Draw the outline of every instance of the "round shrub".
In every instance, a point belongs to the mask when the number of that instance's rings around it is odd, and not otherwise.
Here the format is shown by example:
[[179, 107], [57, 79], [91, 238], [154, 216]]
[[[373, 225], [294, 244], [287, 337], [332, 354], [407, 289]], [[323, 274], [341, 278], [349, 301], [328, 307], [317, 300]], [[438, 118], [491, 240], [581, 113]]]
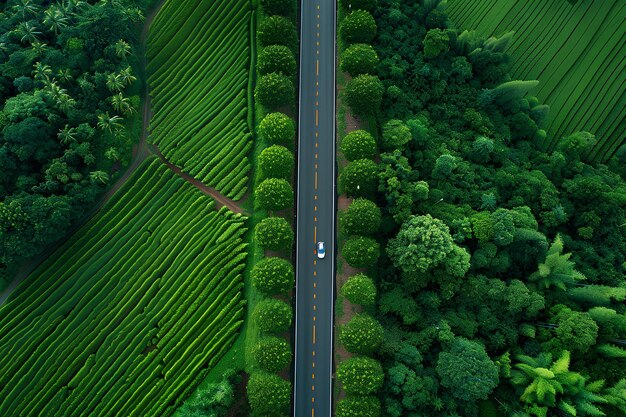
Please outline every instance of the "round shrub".
[[282, 210], [293, 206], [294, 194], [291, 186], [287, 181], [283, 179], [269, 178], [260, 183], [255, 192], [255, 195], [259, 202], [260, 207], [269, 211], [273, 211]]
[[372, 135], [366, 131], [362, 130], [356, 130], [347, 134], [341, 141], [340, 149], [348, 161], [354, 161], [360, 159], [372, 159], [376, 153], [377, 150], [376, 141]]
[[267, 15], [289, 15], [295, 11], [294, 9], [295, 3], [293, 0], [260, 0], [261, 6]]
[[295, 123], [290, 117], [282, 113], [276, 112], [267, 114], [259, 124], [259, 134], [267, 141], [271, 143], [287, 143], [292, 141], [295, 136]]
[[367, 74], [363, 74], [354, 78], [347, 83], [344, 91], [347, 104], [356, 115], [366, 115], [376, 113], [380, 108], [384, 91], [384, 86], [378, 77]]
[[383, 328], [377, 320], [366, 314], [357, 314], [346, 324], [342, 326], [339, 336], [341, 342], [348, 351], [357, 354], [370, 355], [377, 350], [383, 340], [384, 333]]
[[253, 285], [261, 292], [267, 295], [285, 294], [294, 286], [295, 278], [293, 267], [289, 261], [278, 257], [270, 257], [263, 259], [256, 263], [251, 272], [251, 277]]
[[255, 239], [259, 245], [265, 248], [273, 250], [288, 249], [292, 243], [294, 235], [291, 227], [287, 220], [281, 217], [269, 217], [264, 219], [255, 226]]
[[346, 241], [343, 247], [342, 254], [348, 264], [356, 268], [373, 266], [377, 261], [380, 254], [380, 246], [374, 239], [361, 236], [355, 236], [346, 240]]
[[261, 172], [263, 178], [281, 178], [285, 179], [289, 178], [292, 172], [294, 164], [294, 155], [286, 148], [279, 145], [273, 145], [263, 150], [260, 154], [258, 159]]
[[377, 397], [370, 396], [351, 396], [338, 401], [335, 417], [379, 417], [381, 414], [381, 404]]
[[411, 140], [411, 132], [408, 126], [400, 120], [392, 119], [385, 124], [383, 128], [383, 148], [387, 150], [393, 150], [397, 149], [402, 150], [407, 143]]
[[374, 305], [377, 293], [377, 290], [373, 280], [364, 274], [360, 273], [349, 278], [342, 288], [341, 293], [347, 300], [354, 304], [358, 304], [364, 306], [369, 306]]
[[341, 55], [340, 67], [342, 71], [348, 72], [352, 77], [363, 74], [374, 74], [379, 61], [378, 55], [372, 46], [367, 44], [354, 44], [347, 48]]
[[340, 189], [350, 197], [370, 197], [374, 195], [378, 185], [378, 166], [374, 161], [367, 159], [361, 159], [349, 163], [342, 172], [340, 176]]
[[284, 45], [294, 51], [298, 45], [296, 28], [291, 20], [282, 16], [268, 16], [259, 27], [257, 32], [260, 45], [263, 47], [271, 45]]
[[384, 376], [381, 364], [376, 360], [366, 357], [353, 357], [343, 362], [338, 366], [336, 374], [344, 389], [348, 394], [367, 395], [374, 393], [382, 387]]
[[264, 373], [253, 373], [248, 380], [247, 389], [247, 396], [251, 408], [256, 415], [280, 415], [288, 412], [291, 399], [292, 386], [290, 382], [285, 380], [274, 374]]
[[287, 47], [283, 45], [269, 45], [261, 50], [258, 56], [257, 65], [257, 70], [260, 75], [265, 75], [271, 73], [281, 73], [287, 76], [294, 76], [296, 72], [296, 62], [293, 52]]
[[258, 80], [255, 90], [255, 98], [262, 106], [269, 108], [275, 108], [289, 104], [293, 102], [295, 94], [295, 89], [292, 81], [287, 77], [281, 74], [275, 73], [271, 73], [261, 76]]
[[371, 43], [375, 36], [376, 35], [377, 27], [374, 17], [366, 10], [355, 10], [346, 16], [340, 24], [340, 32], [343, 40], [350, 44], [359, 43]]
[[373, 202], [363, 198], [356, 198], [344, 212], [340, 214], [340, 224], [341, 232], [346, 235], [360, 234], [365, 235], [373, 235], [378, 231], [381, 221], [381, 209]]
[[254, 309], [253, 315], [260, 330], [267, 333], [280, 333], [288, 330], [292, 322], [293, 316], [292, 308], [289, 305], [282, 301], [277, 299], [266, 299], [259, 302]]
[[291, 349], [287, 341], [282, 338], [274, 337], [263, 337], [253, 349], [253, 356], [261, 369], [268, 372], [278, 372], [287, 367], [291, 361], [292, 357]]
[[372, 11], [376, 8], [378, 1], [376, 0], [341, 0], [340, 3], [342, 7], [347, 11], [360, 9], [365, 10]]

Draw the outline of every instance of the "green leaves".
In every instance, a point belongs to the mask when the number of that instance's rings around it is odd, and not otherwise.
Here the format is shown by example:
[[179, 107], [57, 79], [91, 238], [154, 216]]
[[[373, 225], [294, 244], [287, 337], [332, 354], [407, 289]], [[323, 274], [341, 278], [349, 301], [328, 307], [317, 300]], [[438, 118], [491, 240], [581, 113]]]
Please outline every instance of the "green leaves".
[[292, 357], [291, 348], [286, 340], [276, 337], [263, 337], [253, 349], [253, 355], [257, 363], [262, 370], [269, 372], [277, 372], [287, 367], [291, 361]]
[[373, 359], [365, 357], [353, 357], [343, 362], [338, 366], [336, 374], [344, 389], [348, 394], [365, 395], [373, 394], [382, 387], [384, 378], [383, 370], [381, 364], [377, 361]]
[[375, 74], [379, 59], [375, 50], [371, 45], [363, 43], [357, 43], [346, 48], [341, 55], [340, 64], [340, 70], [347, 72], [353, 77], [363, 74]]
[[279, 143], [288, 143], [293, 140], [295, 133], [295, 123], [290, 117], [282, 113], [276, 112], [274, 113], [270, 113], [266, 115], [259, 125], [259, 134], [268, 142], [272, 144]]
[[262, 76], [258, 79], [255, 91], [255, 99], [262, 105], [268, 108], [272, 109], [292, 103], [295, 96], [295, 89], [292, 81], [287, 77], [278, 73], [271, 73]]
[[264, 209], [271, 211], [276, 211], [291, 207], [293, 203], [294, 194], [290, 184], [284, 179], [269, 178], [260, 183], [255, 191], [255, 195], [258, 200], [260, 206]]
[[381, 210], [373, 201], [362, 198], [355, 198], [348, 208], [340, 214], [339, 221], [342, 234], [347, 235], [361, 234], [362, 235], [375, 235], [379, 228], [381, 221]]
[[339, 338], [344, 347], [350, 352], [359, 354], [370, 355], [375, 352], [383, 341], [383, 328], [377, 320], [366, 314], [357, 314], [346, 324], [341, 327]]
[[259, 165], [263, 178], [280, 178], [287, 179], [291, 176], [294, 164], [294, 155], [286, 148], [279, 145], [272, 145], [261, 152], [258, 159]]
[[347, 83], [344, 90], [345, 98], [347, 103], [351, 109], [356, 115], [363, 116], [374, 114], [379, 111], [384, 91], [384, 86], [378, 77], [367, 74], [363, 74], [354, 78]]
[[372, 15], [367, 10], [355, 10], [346, 16], [340, 24], [340, 33], [343, 40], [350, 44], [357, 43], [363, 43], [368, 44], [374, 39], [377, 29], [376, 23]]
[[376, 299], [377, 291], [376, 287], [372, 279], [361, 273], [350, 277], [341, 289], [341, 294], [352, 303], [364, 306], [370, 306], [374, 304]]
[[258, 290], [267, 295], [273, 295], [287, 293], [294, 285], [295, 277], [293, 267], [290, 262], [284, 259], [276, 257], [265, 258], [256, 263], [251, 272], [252, 283]]
[[378, 185], [378, 166], [374, 161], [367, 159], [361, 159], [350, 163], [345, 167], [340, 176], [339, 181], [339, 186], [341, 191], [346, 193], [348, 197], [373, 197]]
[[292, 387], [290, 382], [285, 380], [274, 374], [262, 373], [253, 373], [250, 377], [247, 387], [247, 392], [248, 400], [253, 411], [261, 415], [269, 415], [276, 416], [287, 412], [289, 407], [291, 396]]
[[374, 239], [362, 236], [354, 236], [346, 240], [342, 250], [342, 254], [347, 263], [352, 266], [357, 268], [364, 267], [370, 267], [375, 264], [380, 254], [380, 246]]
[[293, 317], [292, 307], [280, 300], [274, 299], [266, 299], [259, 302], [255, 307], [253, 312], [253, 316], [260, 330], [267, 333], [280, 333], [286, 331], [291, 325]]
[[548, 289], [553, 286], [563, 291], [572, 286], [578, 281], [586, 279], [584, 275], [574, 269], [575, 263], [569, 260], [571, 254], [562, 254], [563, 248], [563, 241], [558, 233], [548, 252], [545, 261], [538, 265], [538, 271], [532, 274], [528, 280], [537, 282], [540, 289]]
[[341, 141], [340, 150], [348, 161], [353, 161], [361, 159], [372, 159], [376, 153], [377, 150], [376, 141], [370, 133], [364, 130], [354, 130], [347, 134]]
[[258, 55], [257, 62], [257, 70], [260, 75], [265, 75], [273, 72], [288, 76], [294, 76], [296, 73], [296, 63], [293, 52], [288, 47], [281, 45], [269, 45], [261, 50]]

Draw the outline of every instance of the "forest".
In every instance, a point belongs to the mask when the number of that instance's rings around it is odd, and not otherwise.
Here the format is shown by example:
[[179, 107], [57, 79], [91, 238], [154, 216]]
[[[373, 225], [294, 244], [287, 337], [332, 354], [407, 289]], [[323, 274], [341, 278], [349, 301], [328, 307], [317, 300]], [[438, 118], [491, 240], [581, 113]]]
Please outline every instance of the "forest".
[[[349, 46], [341, 55], [341, 68], [353, 77], [345, 86], [345, 98], [353, 114], [363, 121], [375, 120], [374, 143], [363, 130], [346, 135], [341, 144], [342, 154], [350, 161], [339, 179], [339, 187], [349, 196], [373, 200], [381, 210], [379, 228], [365, 232], [340, 222], [340, 227], [377, 238], [355, 236], [344, 243], [344, 257], [351, 266], [367, 267], [378, 288], [377, 307], [367, 309], [385, 329], [382, 337], [375, 332], [376, 321], [361, 333], [370, 354], [383, 365], [384, 382], [366, 393], [378, 392], [376, 398], [355, 396], [344, 383], [352, 413], [359, 400], [366, 416], [512, 416], [517, 417], [576, 416], [626, 416], [626, 307], [626, 181], [626, 148], [622, 145], [604, 164], [587, 157], [597, 141], [593, 133], [581, 131], [552, 139], [556, 144], [547, 152], [542, 145], [548, 135], [542, 128], [551, 109], [532, 95], [538, 81], [513, 79], [509, 69], [516, 64], [504, 51], [514, 34], [486, 39], [471, 31], [454, 28], [441, 1], [400, 2], [363, 0], [350, 2], [352, 10], [340, 24], [342, 38]], [[355, 282], [342, 293], [350, 295]]]
[[18, 262], [38, 254], [44, 247], [65, 234], [73, 222], [83, 215], [112, 180], [122, 165], [129, 162], [132, 143], [138, 140], [140, 96], [137, 27], [143, 20], [144, 10], [151, 1], [110, 0], [97, 2], [93, 1], [67, 0], [60, 2], [12, 0], [0, 5], [0, 162], [3, 171], [0, 177], [0, 289], [4, 287], [15, 271]]

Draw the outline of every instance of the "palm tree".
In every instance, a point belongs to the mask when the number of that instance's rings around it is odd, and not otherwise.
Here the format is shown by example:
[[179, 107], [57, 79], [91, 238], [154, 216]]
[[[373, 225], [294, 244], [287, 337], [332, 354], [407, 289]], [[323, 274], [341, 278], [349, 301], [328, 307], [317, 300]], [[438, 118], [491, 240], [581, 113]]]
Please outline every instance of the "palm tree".
[[63, 127], [65, 128], [60, 129], [57, 135], [58, 138], [61, 143], [65, 145], [69, 145], [74, 142], [76, 142], [75, 132], [75, 128], [70, 128], [68, 124], [67, 124]]
[[22, 19], [25, 20], [27, 15], [36, 15], [39, 9], [39, 6], [35, 4], [32, 0], [18, 0], [16, 5], [12, 7], [18, 12], [22, 14]]
[[37, 61], [34, 65], [33, 75], [36, 80], [47, 80], [49, 79], [49, 75], [52, 74], [52, 70], [50, 66], [46, 64], [42, 64], [41, 62]]
[[123, 112], [126, 108], [130, 107], [129, 99], [125, 97], [124, 97], [122, 93], [119, 93], [111, 97], [111, 100], [112, 106], [115, 110], [119, 112]]
[[44, 53], [46, 48], [47, 48], [47, 44], [42, 42], [37, 41], [32, 43], [32, 48], [34, 52], [38, 55], [40, 55]]
[[68, 18], [64, 16], [63, 12], [56, 6], [50, 6], [44, 13], [43, 23], [53, 31], [55, 35], [59, 33], [60, 29], [68, 25]]
[[127, 66], [126, 68], [120, 71], [119, 76], [124, 84], [124, 86], [129, 85], [135, 81], [136, 81], [136, 77], [132, 75], [132, 70], [130, 66]]
[[60, 110], [66, 113], [76, 104], [76, 100], [73, 99], [69, 94], [63, 93], [58, 98], [56, 103]]
[[60, 81], [67, 82], [71, 80], [73, 78], [69, 69], [59, 69], [57, 73], [58, 78]]
[[124, 126], [119, 122], [123, 119], [116, 115], [110, 116], [108, 112], [98, 115], [98, 119], [97, 126], [104, 131], [106, 130], [113, 134], [113, 130], [121, 129]]
[[82, 91], [85, 93], [93, 91], [95, 87], [95, 85], [89, 81], [87, 76], [88, 75], [84, 74], [77, 79], [77, 82]]
[[121, 39], [116, 42], [114, 47], [116, 55], [121, 59], [125, 59], [130, 53], [131, 51], [131, 47], [129, 43], [122, 39]]
[[23, 43], [27, 42], [33, 43], [38, 41], [38, 36], [42, 34], [35, 26], [28, 22], [22, 22], [17, 26], [16, 32], [21, 36], [20, 41]]
[[574, 269], [575, 263], [569, 260], [571, 253], [563, 254], [563, 241], [558, 234], [550, 247], [544, 263], [538, 265], [538, 271], [530, 275], [529, 280], [533, 281], [537, 281], [540, 289], [546, 289], [552, 286], [564, 291], [568, 286], [572, 286], [578, 281], [586, 279], [584, 275]]
[[105, 151], [105, 157], [110, 160], [114, 162], [118, 162], [120, 160], [120, 156], [118, 151], [115, 148], [111, 147]]
[[106, 84], [107, 88], [111, 91], [116, 91], [120, 92], [124, 87], [125, 84], [119, 74], [108, 74], [106, 80]]
[[104, 184], [108, 183], [109, 179], [109, 175], [106, 172], [102, 171], [93, 171], [91, 172], [90, 173], [90, 179], [94, 182], [100, 182]]

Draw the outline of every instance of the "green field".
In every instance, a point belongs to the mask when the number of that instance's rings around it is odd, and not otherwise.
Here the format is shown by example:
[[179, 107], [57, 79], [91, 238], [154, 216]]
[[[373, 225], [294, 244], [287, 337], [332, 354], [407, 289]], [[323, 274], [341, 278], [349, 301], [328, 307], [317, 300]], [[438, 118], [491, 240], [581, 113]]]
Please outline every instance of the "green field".
[[506, 52], [513, 57], [510, 72], [512, 79], [539, 80], [540, 84], [532, 93], [552, 108], [544, 129], [548, 132], [548, 139], [544, 146], [546, 150], [552, 150], [559, 138], [576, 131], [589, 131], [597, 136], [597, 144], [586, 157], [593, 161], [606, 161], [626, 139], [626, 60], [624, 54], [626, 46], [626, 2], [622, 0], [580, 0], [574, 3], [563, 0], [528, 1], [492, 0], [449, 0], [448, 10], [451, 20], [462, 29], [474, 29], [481, 35], [498, 37], [511, 30], [516, 31]]
[[243, 282], [242, 273], [247, 252], [242, 237], [246, 230], [244, 217], [223, 209], [215, 211], [214, 202], [170, 171], [157, 159], [144, 163], [98, 215], [83, 227], [32, 274], [0, 309], [0, 392], [0, 416], [165, 416], [170, 414], [203, 379], [236, 339], [244, 316]]
[[211, 1], [189, 0], [167, 0], [151, 25], [148, 41], [148, 70], [154, 115], [151, 121], [152, 132], [151, 138], [168, 160], [198, 179], [236, 201], [246, 193], [250, 168], [248, 154], [253, 145], [251, 132], [253, 112], [251, 100], [251, 23], [253, 15], [250, 0], [221, 0]]

